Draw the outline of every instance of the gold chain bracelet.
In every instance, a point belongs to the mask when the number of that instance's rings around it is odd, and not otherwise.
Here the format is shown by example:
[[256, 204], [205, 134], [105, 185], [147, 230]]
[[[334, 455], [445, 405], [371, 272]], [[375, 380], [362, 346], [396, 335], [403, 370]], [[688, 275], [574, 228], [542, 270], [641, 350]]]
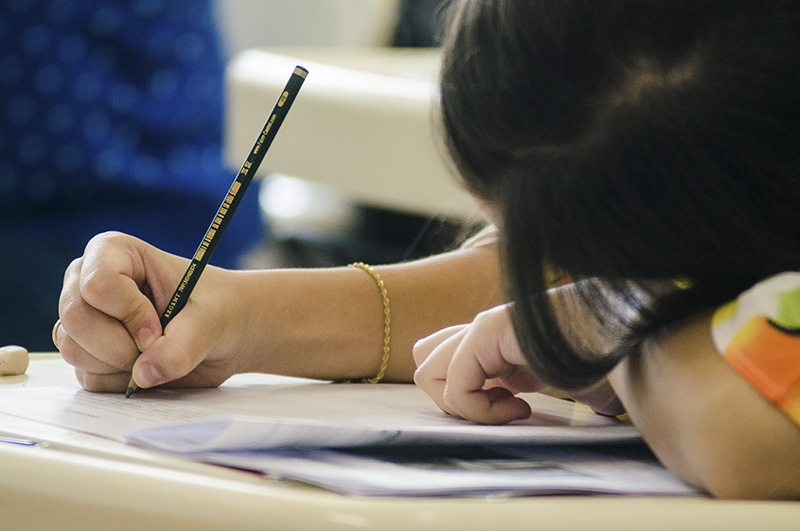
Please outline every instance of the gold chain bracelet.
[[390, 326], [391, 322], [389, 298], [387, 290], [384, 282], [375, 270], [368, 264], [362, 262], [349, 263], [347, 267], [359, 268], [370, 274], [375, 281], [380, 291], [382, 299], [384, 314], [384, 335], [382, 359], [380, 368], [376, 376], [372, 378], [363, 378], [361, 383], [366, 383], [375, 384], [381, 381], [385, 375], [388, 364], [390, 349]]

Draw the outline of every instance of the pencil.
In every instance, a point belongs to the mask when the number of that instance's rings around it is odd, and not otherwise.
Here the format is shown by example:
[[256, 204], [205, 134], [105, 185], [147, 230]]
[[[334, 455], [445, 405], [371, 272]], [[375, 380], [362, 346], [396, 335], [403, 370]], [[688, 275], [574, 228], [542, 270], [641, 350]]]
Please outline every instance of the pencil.
[[[215, 215], [171, 299], [160, 319], [162, 330], [166, 328], [167, 324], [177, 315], [186, 304], [201, 274], [207, 265], [243, 195], [264, 158], [264, 157], [286, 116], [308, 73], [304, 67], [297, 66], [294, 70], [248, 156]], [[124, 397], [129, 398], [138, 388], [132, 376]]]

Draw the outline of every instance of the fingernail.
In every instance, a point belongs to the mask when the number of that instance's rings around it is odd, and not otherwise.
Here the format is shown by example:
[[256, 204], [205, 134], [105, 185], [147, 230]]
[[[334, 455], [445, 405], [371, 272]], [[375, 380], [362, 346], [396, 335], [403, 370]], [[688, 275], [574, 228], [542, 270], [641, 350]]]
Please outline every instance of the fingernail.
[[141, 387], [152, 387], [162, 383], [165, 379], [163, 375], [157, 367], [152, 362], [143, 362], [138, 368], [139, 377], [135, 379]]

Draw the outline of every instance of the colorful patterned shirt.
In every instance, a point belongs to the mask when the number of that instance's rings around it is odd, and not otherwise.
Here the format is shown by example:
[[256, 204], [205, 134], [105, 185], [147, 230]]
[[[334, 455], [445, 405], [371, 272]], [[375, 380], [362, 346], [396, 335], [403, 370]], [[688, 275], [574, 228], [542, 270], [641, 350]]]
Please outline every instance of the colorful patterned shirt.
[[749, 381], [759, 392], [793, 419], [796, 423], [800, 424], [800, 272], [788, 272], [764, 280], [715, 312], [712, 323], [712, 337], [718, 350], [726, 361]]

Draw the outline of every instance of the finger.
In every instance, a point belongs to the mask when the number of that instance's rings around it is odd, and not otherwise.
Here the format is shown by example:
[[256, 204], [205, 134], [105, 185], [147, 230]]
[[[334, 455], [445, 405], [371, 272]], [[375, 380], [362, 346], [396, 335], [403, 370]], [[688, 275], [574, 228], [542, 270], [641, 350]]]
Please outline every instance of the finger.
[[229, 364], [216, 366], [212, 361], [208, 361], [198, 370], [198, 366], [205, 361], [209, 353], [215, 346], [208, 331], [213, 330], [213, 326], [204, 326], [202, 311], [190, 300], [186, 307], [171, 321], [164, 334], [148, 349], [138, 357], [132, 371], [134, 381], [140, 388], [148, 388], [171, 382], [194, 386], [211, 386], [218, 385], [232, 374]]
[[466, 326], [448, 328], [422, 340], [423, 344], [418, 343], [419, 347], [415, 345], [415, 351], [419, 348], [420, 350], [429, 351], [424, 360], [419, 366], [414, 375], [414, 383], [425, 391], [441, 410], [454, 415], [453, 410], [448, 407], [444, 400], [444, 394], [448, 369], [452, 356], [467, 331]]
[[417, 366], [422, 365], [436, 347], [469, 325], [457, 325], [445, 328], [438, 331], [416, 342], [413, 348], [413, 357]]
[[[84, 371], [100, 374], [111, 374], [119, 372], [129, 372], [128, 368], [112, 365], [96, 357], [82, 347], [70, 336], [66, 333], [62, 324], [57, 333], [58, 342], [62, 358], [71, 365]], [[132, 367], [133, 357], [127, 365]]]
[[[65, 275], [64, 287], [59, 300], [59, 312], [62, 325], [58, 327], [56, 339], [63, 357], [70, 363], [86, 370], [102, 372], [112, 372], [105, 365], [121, 370], [129, 370], [139, 351], [128, 332], [121, 323], [87, 304], [81, 297], [79, 284], [82, 260], [78, 259], [69, 266]], [[89, 358], [95, 358], [98, 364]]]
[[477, 358], [467, 351], [471, 346], [462, 344], [463, 349], [459, 349], [454, 355], [447, 374], [447, 384], [443, 391], [443, 400], [447, 409], [466, 419], [485, 424], [503, 424], [520, 419], [528, 418], [532, 412], [529, 404], [504, 387], [483, 388], [486, 382], [497, 375], [483, 367]]
[[[420, 340], [414, 345], [413, 354], [417, 367], [421, 366], [430, 355], [433, 350], [446, 340], [469, 326], [466, 323], [445, 328]], [[493, 387], [493, 381], [487, 382], [487, 387]], [[420, 377], [426, 376], [421, 373]]]
[[607, 379], [604, 378], [596, 384], [588, 388], [570, 392], [569, 396], [575, 400], [589, 405], [595, 413], [611, 416], [616, 416], [625, 412], [625, 408], [611, 385]]
[[[95, 309], [79, 299], [73, 299], [64, 303], [61, 313], [61, 325], [56, 334], [61, 353], [65, 360], [71, 364], [95, 372], [114, 372], [110, 370], [129, 370], [139, 352], [137, 347], [126, 328], [118, 321]], [[70, 297], [68, 293], [63, 297]]]
[[[500, 388], [486, 389], [486, 383], [494, 378], [520, 380], [520, 371], [528, 373], [526, 364], [516, 341], [506, 307], [502, 306], [480, 314], [472, 324], [452, 357], [446, 377], [447, 383], [444, 392], [444, 400], [448, 408], [465, 418], [483, 423], [500, 424], [530, 416], [530, 407], [525, 401], [514, 396], [513, 392]], [[532, 378], [531, 386], [537, 382]]]
[[147, 349], [162, 333], [158, 315], [152, 302], [143, 292], [148, 274], [155, 274], [146, 270], [142, 254], [147, 250], [146, 243], [120, 234], [107, 233], [96, 237], [90, 242], [85, 253], [78, 283], [82, 300], [99, 311], [122, 322], [132, 337], [139, 351]]
[[123, 392], [127, 387], [130, 377], [130, 372], [119, 372], [108, 374], [98, 374], [86, 371], [76, 368], [75, 372], [76, 378], [82, 387], [88, 391], [95, 392]]

